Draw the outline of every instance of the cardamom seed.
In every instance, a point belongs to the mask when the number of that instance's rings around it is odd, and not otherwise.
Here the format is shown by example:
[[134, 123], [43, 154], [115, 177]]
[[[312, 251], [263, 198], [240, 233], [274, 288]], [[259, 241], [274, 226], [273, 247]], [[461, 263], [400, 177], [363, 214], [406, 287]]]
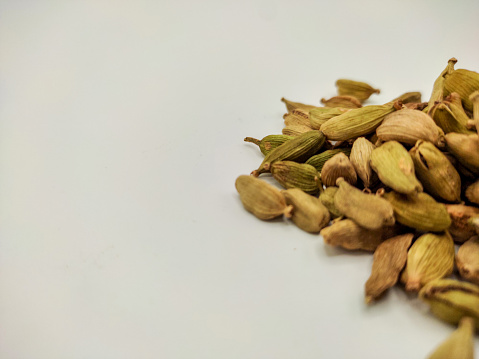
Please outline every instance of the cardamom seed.
[[258, 218], [264, 220], [272, 219], [283, 215], [286, 217], [291, 217], [292, 206], [287, 206], [284, 198], [279, 189], [253, 176], [241, 175], [236, 180], [235, 185], [245, 209], [253, 214]]
[[454, 255], [455, 257], [454, 242], [447, 231], [442, 234], [436, 234], [428, 233], [421, 236], [417, 239], [408, 251], [406, 267], [401, 277], [401, 282], [406, 283], [406, 290], [411, 291], [417, 291], [427, 283], [433, 280], [445, 277], [452, 273], [454, 266]]
[[298, 227], [307, 232], [313, 233], [317, 233], [329, 223], [330, 217], [328, 209], [321, 203], [319, 199], [306, 193], [300, 189], [296, 188], [293, 188], [282, 191], [288, 205], [292, 205], [293, 207], [292, 215], [291, 219]]
[[399, 275], [406, 263], [408, 250], [415, 234], [409, 233], [387, 239], [378, 245], [377, 249], [375, 250], [371, 274], [365, 285], [366, 303], [370, 303], [379, 297], [388, 289], [392, 287], [397, 283]]

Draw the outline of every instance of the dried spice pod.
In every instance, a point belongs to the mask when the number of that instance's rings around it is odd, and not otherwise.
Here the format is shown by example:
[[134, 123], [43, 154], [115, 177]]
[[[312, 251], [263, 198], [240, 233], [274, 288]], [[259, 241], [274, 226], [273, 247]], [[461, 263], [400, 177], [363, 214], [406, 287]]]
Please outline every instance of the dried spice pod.
[[372, 169], [370, 165], [371, 153], [377, 147], [369, 141], [363, 137], [359, 137], [354, 141], [349, 158], [357, 174], [363, 182], [364, 187], [368, 188], [375, 183], [378, 179], [376, 173]]
[[368, 304], [380, 297], [386, 290], [394, 286], [397, 282], [400, 274], [406, 263], [408, 248], [410, 247], [414, 234], [408, 233], [387, 239], [378, 246], [374, 253], [374, 257], [371, 274], [365, 285], [365, 299], [367, 304]]
[[319, 199], [306, 193], [301, 190], [296, 188], [286, 190], [282, 191], [288, 205], [292, 205], [293, 207], [292, 215], [291, 219], [298, 227], [307, 232], [313, 233], [317, 233], [329, 223], [330, 217], [328, 209], [321, 203]]
[[469, 135], [465, 134], [461, 134], [452, 132], [445, 135], [447, 149], [454, 157], [458, 159], [461, 164], [463, 165], [469, 170], [475, 174], [479, 174], [479, 136], [476, 134]]
[[461, 204], [449, 204], [451, 205], [446, 205], [446, 209], [451, 219], [451, 225], [449, 229], [449, 232], [452, 236], [456, 242], [463, 243], [477, 233], [473, 224], [469, 223], [469, 221], [472, 217], [479, 216], [479, 208], [468, 206]]
[[357, 109], [353, 109], [341, 115], [332, 118], [322, 125], [320, 129], [329, 140], [334, 140], [339, 141], [352, 139], [369, 134], [375, 131], [377, 127], [381, 124], [385, 116], [400, 108], [400, 103], [396, 102], [393, 104], [367, 106]]
[[421, 182], [425, 190], [436, 198], [451, 202], [460, 202], [461, 188], [461, 180], [460, 175], [444, 154], [430, 142], [422, 141], [418, 141], [415, 146], [409, 151], [414, 163], [416, 176]]
[[479, 73], [472, 71], [464, 69], [458, 69], [448, 74], [445, 75], [444, 88], [444, 95], [448, 96], [447, 95], [453, 92], [459, 93], [464, 107], [467, 111], [473, 111], [473, 106], [471, 101], [469, 97], [475, 91], [479, 90]]
[[417, 239], [408, 251], [406, 267], [401, 276], [401, 282], [405, 283], [407, 291], [419, 291], [422, 286], [433, 280], [442, 278], [451, 274], [454, 268], [454, 257], [455, 255], [454, 242], [447, 231], [441, 234], [436, 234], [428, 233], [421, 236]]
[[292, 136], [280, 135], [269, 135], [264, 137], [264, 138], [260, 140], [250, 137], [246, 137], [243, 141], [256, 144], [264, 155], [266, 155], [272, 150], [277, 147], [278, 147], [287, 141], [293, 138]]
[[296, 109], [300, 109], [308, 111], [312, 109], [317, 108], [317, 106], [305, 104], [298, 102], [296, 102], [290, 101], [284, 98], [281, 99], [281, 100], [286, 106], [288, 112], [292, 112]]
[[444, 96], [444, 88], [445, 76], [450, 73], [454, 71], [454, 64], [458, 62], [456, 58], [449, 59], [446, 67], [435, 81], [433, 87], [432, 93], [429, 101], [428, 108], [429, 109], [434, 106], [435, 102], [442, 101]]
[[448, 339], [443, 342], [427, 359], [474, 359], [474, 334], [475, 326], [474, 319], [469, 317], [463, 317], [459, 323], [459, 327], [450, 335]]
[[327, 150], [320, 153], [309, 158], [305, 163], [311, 165], [316, 168], [319, 172], [321, 172], [323, 167], [327, 160], [328, 160], [338, 153], [343, 153], [347, 156], [349, 156], [352, 149], [348, 148], [337, 148], [335, 149]]
[[434, 122], [431, 117], [421, 111], [404, 108], [385, 117], [381, 125], [376, 129], [376, 133], [379, 139], [383, 141], [390, 141], [392, 140], [411, 145], [413, 145], [419, 140], [425, 140], [433, 143], [439, 147], [444, 147], [445, 144], [444, 133]]
[[451, 219], [445, 205], [436, 201], [430, 196], [423, 192], [419, 193], [415, 196], [408, 196], [392, 191], [394, 192], [385, 193], [384, 198], [388, 200], [393, 206], [396, 221], [406, 226], [423, 231], [429, 231], [438, 232], [443, 231], [449, 228], [451, 224]]
[[276, 161], [271, 166], [271, 174], [285, 189], [294, 188], [298, 188], [309, 194], [315, 194], [322, 190], [322, 185], [320, 179], [320, 175], [316, 169], [312, 166], [307, 164], [299, 163], [292, 161]]
[[340, 115], [348, 111], [350, 109], [338, 108], [325, 107], [313, 109], [309, 111], [310, 125], [313, 129], [319, 130], [322, 124], [323, 124], [332, 118]]
[[283, 135], [285, 135], [293, 137], [297, 137], [312, 130], [309, 126], [301, 125], [287, 125], [289, 126], [285, 126], [282, 130]]
[[310, 121], [309, 116], [306, 117], [302, 116], [298, 110], [296, 110], [291, 113], [287, 113], [283, 115], [284, 123], [287, 126], [294, 126], [299, 125], [307, 127], [311, 130]]
[[339, 189], [339, 188], [335, 186], [331, 186], [326, 188], [325, 188], [323, 192], [320, 194], [319, 198], [321, 202], [328, 210], [330, 214], [331, 218], [337, 218], [342, 216], [342, 213], [337, 209], [335, 205], [334, 200], [335, 195]]
[[465, 195], [470, 202], [477, 204], [479, 204], [479, 181], [477, 181], [472, 184], [468, 186], [465, 192]]
[[421, 183], [416, 179], [414, 168], [414, 164], [411, 157], [406, 149], [397, 141], [389, 141], [373, 150], [371, 157], [371, 166], [378, 175], [381, 182], [395, 190], [397, 192], [405, 194], [414, 194], [423, 190]]
[[462, 278], [463, 278], [474, 283], [479, 284], [479, 236], [474, 236], [462, 244], [459, 249], [456, 256], [456, 265]]
[[258, 176], [262, 173], [268, 172], [272, 163], [283, 160], [294, 160], [298, 161], [305, 160], [318, 152], [325, 142], [325, 136], [319, 131], [312, 130], [314, 131], [309, 131], [292, 139], [277, 147], [267, 154], [258, 169], [252, 172], [253, 176]]
[[355, 81], [347, 79], [338, 79], [336, 82], [337, 91], [340, 96], [352, 96], [359, 100], [359, 101], [363, 102], [369, 98], [373, 93], [379, 94], [380, 90], [374, 88], [368, 84], [363, 82]]
[[469, 123], [469, 118], [464, 109], [462, 105], [462, 102], [460, 96], [456, 93], [454, 92], [450, 94], [445, 98], [445, 102], [457, 121], [463, 126], [467, 127], [468, 121]]
[[337, 181], [338, 190], [335, 195], [334, 200], [335, 207], [344, 215], [349, 218], [354, 220], [358, 224], [363, 227], [372, 230], [376, 230], [386, 226], [394, 225], [395, 221], [392, 205], [386, 200], [379, 196], [365, 193], [350, 184], [341, 177]]
[[269, 220], [284, 215], [287, 217], [291, 217], [292, 206], [287, 206], [284, 198], [279, 189], [255, 177], [246, 175], [241, 175], [236, 180], [235, 185], [245, 209], [253, 214], [258, 218], [264, 220]]
[[361, 250], [373, 252], [385, 239], [393, 237], [401, 233], [401, 228], [398, 226], [389, 226], [376, 230], [370, 230], [362, 227], [350, 219], [343, 219], [335, 222], [330, 226], [326, 227], [321, 230], [320, 235], [323, 236], [325, 243], [332, 246], [338, 246], [350, 250]]
[[340, 152], [325, 162], [325, 163], [321, 171], [321, 178], [322, 182], [326, 187], [335, 185], [338, 178], [342, 177], [348, 182], [354, 185], [357, 181], [357, 175], [348, 157], [344, 153]]
[[470, 134], [475, 133], [471, 131], [466, 127], [467, 123], [462, 123], [456, 116], [449, 107], [447, 102], [438, 102], [430, 108], [428, 113], [430, 117], [434, 120], [435, 124], [439, 127], [446, 133], [454, 132], [459, 133]]
[[407, 92], [391, 101], [391, 103], [394, 103], [396, 101], [401, 100], [403, 104], [416, 103], [421, 103], [422, 99], [420, 98], [422, 97], [420, 92]]
[[439, 279], [430, 282], [424, 286], [419, 293], [419, 297], [429, 305], [432, 313], [439, 318], [451, 324], [457, 324], [464, 317], [472, 317], [475, 321], [476, 329], [479, 329], [479, 286], [473, 284], [452, 279]]
[[352, 96], [349, 96], [345, 95], [343, 96], [336, 96], [329, 99], [322, 98], [320, 101], [325, 107], [336, 108], [343, 108], [350, 109], [361, 108], [362, 106], [361, 102], [356, 98]]

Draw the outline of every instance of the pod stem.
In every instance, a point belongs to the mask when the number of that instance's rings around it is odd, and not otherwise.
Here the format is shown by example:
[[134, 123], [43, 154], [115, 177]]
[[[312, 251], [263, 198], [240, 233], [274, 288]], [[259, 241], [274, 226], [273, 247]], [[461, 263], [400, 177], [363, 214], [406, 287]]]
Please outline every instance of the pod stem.
[[260, 146], [261, 142], [260, 140], [250, 137], [247, 137], [243, 139], [245, 140], [243, 141], [253, 143], [259, 146]]

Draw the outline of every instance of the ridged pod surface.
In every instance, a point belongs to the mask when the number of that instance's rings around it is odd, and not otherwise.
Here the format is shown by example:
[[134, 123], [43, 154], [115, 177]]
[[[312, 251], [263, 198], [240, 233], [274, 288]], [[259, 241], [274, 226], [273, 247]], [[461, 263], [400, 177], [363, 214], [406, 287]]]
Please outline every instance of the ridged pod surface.
[[342, 177], [348, 182], [354, 185], [357, 181], [357, 175], [354, 168], [351, 163], [348, 157], [344, 153], [340, 152], [328, 160], [324, 165], [321, 172], [321, 178], [322, 182], [326, 187], [335, 185], [338, 178]]
[[373, 93], [379, 94], [380, 90], [375, 88], [364, 82], [357, 81], [346, 79], [338, 79], [336, 82], [337, 91], [340, 96], [352, 96], [356, 98], [360, 101], [363, 102], [369, 98]]
[[243, 141], [256, 144], [264, 155], [266, 155], [272, 150], [277, 147], [278, 147], [287, 141], [293, 138], [292, 136], [282, 135], [269, 135], [264, 137], [264, 138], [260, 140], [250, 137], [246, 137]]
[[271, 172], [273, 177], [286, 189], [293, 188], [298, 188], [309, 194], [315, 194], [319, 192], [322, 187], [320, 180], [320, 175], [316, 169], [312, 166], [307, 164], [297, 163], [293, 161], [276, 161], [271, 166]]
[[311, 165], [316, 168], [318, 172], [321, 172], [323, 167], [327, 160], [328, 160], [338, 153], [343, 153], [347, 156], [349, 157], [351, 150], [351, 148], [336, 148], [338, 149], [333, 149], [324, 151], [320, 153], [309, 158], [305, 163]]
[[474, 236], [460, 246], [456, 256], [456, 265], [462, 278], [463, 278], [476, 284], [479, 284], [479, 236]]
[[357, 174], [363, 182], [364, 187], [368, 188], [377, 181], [377, 174], [371, 169], [370, 162], [372, 151], [377, 147], [364, 137], [359, 137], [354, 141], [349, 158]]
[[444, 94], [446, 97], [449, 93], [455, 92], [459, 94], [463, 103], [465, 109], [471, 112], [473, 111], [473, 106], [471, 101], [469, 97], [473, 92], [479, 90], [479, 73], [472, 71], [464, 69], [458, 69], [445, 76], [444, 87]]
[[445, 135], [447, 150], [464, 166], [469, 170], [475, 174], [479, 174], [479, 136], [476, 134], [469, 135], [451, 132]]

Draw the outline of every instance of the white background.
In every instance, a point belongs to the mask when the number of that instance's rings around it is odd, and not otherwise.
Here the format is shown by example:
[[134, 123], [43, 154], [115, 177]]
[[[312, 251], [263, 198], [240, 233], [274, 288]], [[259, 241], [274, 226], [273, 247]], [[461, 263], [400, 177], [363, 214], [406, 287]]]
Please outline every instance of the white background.
[[5, 359], [122, 358], [293, 359], [320, 358], [424, 358], [454, 329], [431, 316], [424, 305], [397, 288], [372, 307], [365, 307], [362, 290], [371, 270], [372, 255], [326, 248], [320, 236], [307, 234], [286, 221], [262, 222], [244, 210], [233, 185], [237, 176], [255, 170], [262, 158], [256, 146], [242, 142], [245, 136], [261, 137], [281, 131], [285, 109], [280, 97], [318, 105], [320, 98], [335, 95], [334, 81], [341, 77], [367, 81], [383, 91], [369, 103], [384, 103], [406, 91], [421, 91], [427, 101], [434, 81], [452, 56], [459, 60], [457, 67], [479, 71], [479, 1], [472, 1], [196, 1], [106, 1], [50, 1], [0, 0], [0, 357]]

